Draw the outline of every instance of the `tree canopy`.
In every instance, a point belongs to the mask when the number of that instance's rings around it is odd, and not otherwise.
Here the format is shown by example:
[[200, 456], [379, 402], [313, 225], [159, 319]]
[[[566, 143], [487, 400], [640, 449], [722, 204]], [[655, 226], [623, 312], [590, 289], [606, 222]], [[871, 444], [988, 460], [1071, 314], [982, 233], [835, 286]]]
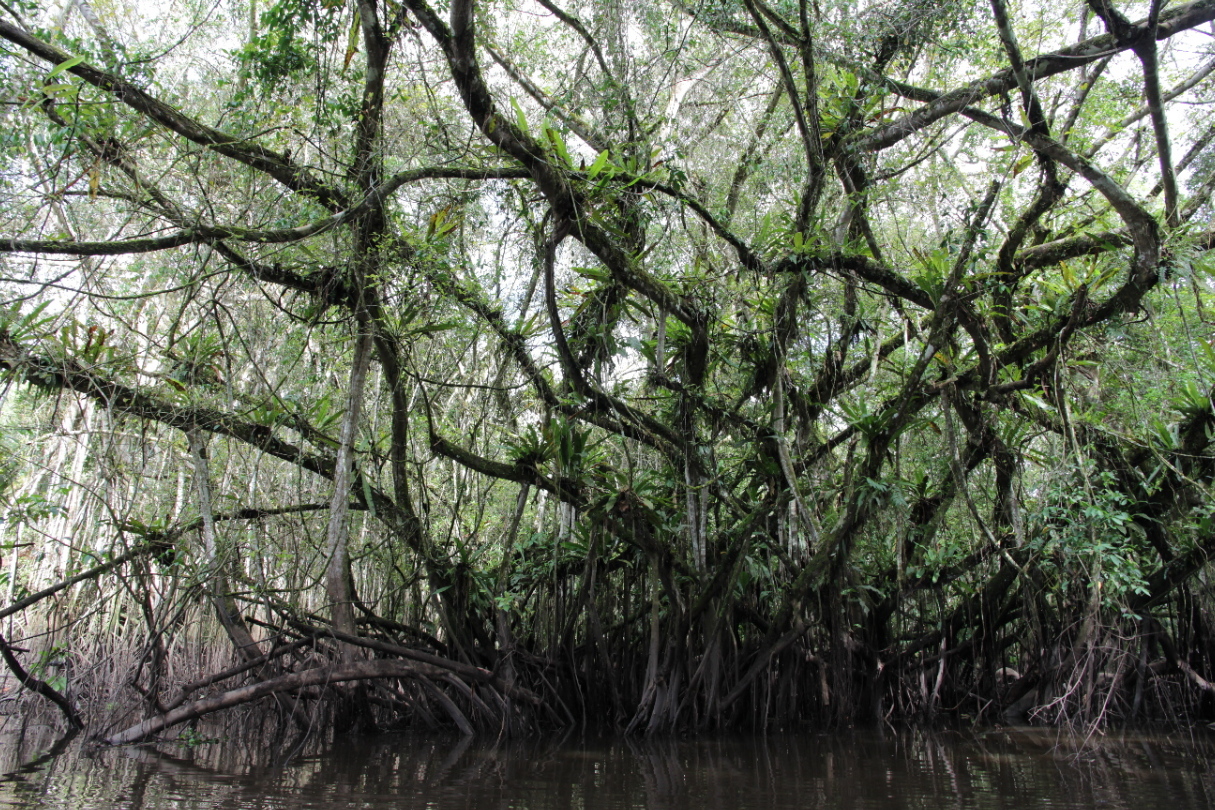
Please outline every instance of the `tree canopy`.
[[[0, 365], [11, 384], [3, 413], [9, 614], [57, 593], [57, 621], [138, 642], [128, 679], [153, 710], [151, 719], [110, 738], [128, 742], [204, 712], [274, 693], [307, 704], [319, 683], [366, 682], [342, 692], [347, 722], [452, 722], [463, 730], [600, 721], [637, 731], [959, 714], [1063, 720], [1198, 715], [1212, 709], [1215, 646], [1205, 564], [1214, 544], [1211, 280], [1215, 0], [1061, 3], [798, 0], [445, 0], [291, 0], [148, 6], [23, 0], [1, 14]], [[170, 683], [168, 660], [205, 615], [242, 662], [222, 678]]]

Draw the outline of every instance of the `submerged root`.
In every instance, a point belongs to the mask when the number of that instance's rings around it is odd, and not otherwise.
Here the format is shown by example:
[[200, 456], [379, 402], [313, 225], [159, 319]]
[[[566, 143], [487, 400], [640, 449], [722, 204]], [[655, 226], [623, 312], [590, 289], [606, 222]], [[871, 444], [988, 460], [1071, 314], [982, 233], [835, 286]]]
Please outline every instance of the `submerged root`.
[[[162, 730], [217, 711], [234, 707], [275, 694], [295, 691], [352, 681], [398, 678], [417, 678], [426, 683], [426, 670], [437, 670], [422, 664], [396, 660], [374, 660], [309, 669], [232, 689], [210, 697], [188, 702], [164, 714], [155, 716], [124, 730], [105, 737], [104, 741], [115, 746], [141, 741]], [[471, 735], [472, 730], [466, 721], [461, 731]]]

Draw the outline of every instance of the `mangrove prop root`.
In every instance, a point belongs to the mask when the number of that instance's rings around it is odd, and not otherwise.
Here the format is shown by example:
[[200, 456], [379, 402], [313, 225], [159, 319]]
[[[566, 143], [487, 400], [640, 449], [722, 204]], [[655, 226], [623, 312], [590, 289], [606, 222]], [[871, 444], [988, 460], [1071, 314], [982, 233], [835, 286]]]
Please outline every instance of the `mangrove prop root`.
[[406, 658], [444, 670], [477, 682], [487, 683], [512, 698], [523, 700], [533, 705], [539, 705], [542, 701], [536, 694], [525, 688], [505, 683], [503, 679], [489, 670], [398, 645], [378, 641], [328, 628], [320, 628], [296, 621], [290, 621], [291, 626], [301, 632], [310, 634], [316, 637], [326, 637], [379, 652]]
[[124, 745], [141, 741], [166, 728], [218, 711], [227, 709], [277, 693], [344, 682], [388, 678], [416, 677], [435, 674], [435, 669], [418, 663], [395, 660], [371, 660], [309, 669], [226, 691], [219, 694], [187, 703], [171, 711], [145, 720], [133, 726], [104, 738], [103, 742], [113, 745]]

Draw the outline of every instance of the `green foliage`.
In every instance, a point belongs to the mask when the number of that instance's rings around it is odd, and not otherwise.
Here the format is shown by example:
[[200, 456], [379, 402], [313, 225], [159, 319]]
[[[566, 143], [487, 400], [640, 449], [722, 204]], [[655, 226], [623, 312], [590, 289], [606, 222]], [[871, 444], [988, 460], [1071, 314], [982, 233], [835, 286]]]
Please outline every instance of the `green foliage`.
[[260, 83], [272, 89], [292, 77], [315, 69], [325, 46], [339, 41], [348, 32], [343, 23], [347, 4], [333, 0], [281, 0], [262, 13], [260, 21], [261, 33], [236, 54], [246, 70]]
[[55, 317], [44, 315], [50, 305], [50, 301], [44, 301], [25, 312], [20, 304], [16, 304], [9, 308], [0, 312], [0, 334], [17, 343], [25, 343], [34, 341], [46, 335], [45, 327], [55, 322]]
[[223, 384], [223, 360], [225, 356], [224, 343], [218, 334], [199, 330], [180, 337], [166, 352], [170, 365], [165, 381], [181, 392], [196, 386], [213, 387]]
[[1146, 594], [1145, 541], [1130, 499], [1119, 487], [1114, 472], [1098, 469], [1090, 462], [1086, 461], [1059, 476], [1047, 489], [1040, 509], [1030, 516], [1030, 533], [1034, 549], [1041, 554], [1041, 566], [1055, 575], [1061, 584], [1070, 580], [1091, 581], [1100, 591], [1103, 604], [1112, 607], [1123, 604], [1130, 596]]
[[193, 725], [186, 727], [181, 730], [176, 739], [177, 743], [191, 749], [206, 745], [216, 744], [220, 742], [220, 738], [208, 737], [199, 732]]
[[67, 658], [72, 652], [64, 645], [52, 645], [41, 652], [37, 658], [28, 668], [31, 675], [43, 681], [53, 689], [60, 693], [64, 692], [68, 686], [67, 674], [65, 670], [67, 665]]

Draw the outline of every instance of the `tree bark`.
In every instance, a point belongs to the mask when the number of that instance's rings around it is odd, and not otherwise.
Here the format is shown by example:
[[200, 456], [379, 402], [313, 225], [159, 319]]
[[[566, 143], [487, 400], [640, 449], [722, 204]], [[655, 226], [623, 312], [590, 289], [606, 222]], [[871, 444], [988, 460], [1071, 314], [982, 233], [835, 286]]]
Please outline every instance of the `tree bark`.
[[334, 487], [326, 538], [327, 563], [325, 570], [325, 585], [333, 626], [341, 632], [355, 634], [354, 609], [354, 590], [350, 564], [348, 528], [348, 508], [354, 469], [354, 453], [353, 448], [363, 397], [363, 390], [370, 362], [372, 343], [371, 338], [361, 322], [355, 344], [355, 349], [346, 401], [346, 410], [342, 423], [334, 477]]
[[340, 664], [330, 667], [321, 667], [284, 675], [254, 684], [226, 691], [221, 694], [187, 703], [169, 712], [149, 719], [104, 738], [109, 745], [121, 745], [139, 742], [164, 729], [217, 711], [233, 707], [281, 692], [345, 682], [384, 678], [414, 677], [427, 671], [423, 665], [396, 660], [373, 660]]
[[206, 570], [206, 587], [216, 612], [217, 617], [242, 658], [247, 662], [262, 657], [260, 646], [252, 637], [236, 602], [232, 597], [225, 569], [229, 562], [219, 551], [211, 495], [209, 467], [205, 446], [199, 431], [191, 429], [186, 432], [194, 467], [195, 485], [202, 524], [201, 529]]

